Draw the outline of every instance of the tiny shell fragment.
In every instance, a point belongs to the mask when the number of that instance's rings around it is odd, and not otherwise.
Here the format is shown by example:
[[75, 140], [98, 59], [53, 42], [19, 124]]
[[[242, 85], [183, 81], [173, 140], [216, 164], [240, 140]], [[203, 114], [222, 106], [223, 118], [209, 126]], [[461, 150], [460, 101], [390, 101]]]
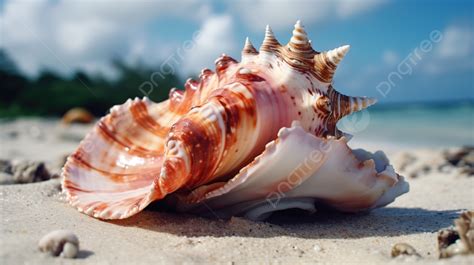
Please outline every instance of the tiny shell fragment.
[[91, 123], [94, 119], [94, 117], [90, 112], [83, 108], [72, 108], [64, 114], [62, 118], [62, 122], [66, 124], [79, 123]]
[[43, 252], [47, 252], [54, 256], [59, 256], [65, 258], [75, 258], [79, 250], [79, 241], [76, 235], [70, 231], [66, 230], [56, 230], [44, 235], [39, 242], [39, 250]]
[[458, 255], [474, 254], [474, 211], [468, 211], [462, 213], [459, 218], [454, 221], [456, 227], [452, 228], [452, 227], [440, 230], [438, 233], [438, 240], [439, 258], [448, 258], [453, 256]]
[[420, 256], [415, 249], [415, 248], [410, 245], [406, 243], [397, 243], [392, 247], [391, 254], [392, 257], [396, 257], [401, 255], [414, 256]]

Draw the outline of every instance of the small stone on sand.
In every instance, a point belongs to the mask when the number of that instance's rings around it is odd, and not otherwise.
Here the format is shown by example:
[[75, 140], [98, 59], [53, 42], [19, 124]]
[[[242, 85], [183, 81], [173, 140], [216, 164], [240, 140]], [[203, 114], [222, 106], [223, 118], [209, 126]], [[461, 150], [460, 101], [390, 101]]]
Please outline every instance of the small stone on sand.
[[30, 161], [22, 160], [13, 161], [5, 160], [0, 160], [0, 172], [2, 175], [0, 179], [0, 184], [9, 184], [30, 183], [48, 180], [51, 178], [51, 174], [43, 162]]
[[40, 251], [49, 253], [54, 256], [59, 256], [65, 258], [75, 258], [79, 250], [79, 241], [76, 235], [70, 231], [66, 230], [56, 230], [44, 235], [39, 242], [39, 247]]
[[420, 256], [415, 249], [415, 248], [410, 245], [406, 243], [397, 243], [392, 247], [391, 256], [393, 257], [397, 257], [401, 255], [414, 256]]
[[438, 242], [439, 258], [448, 258], [459, 254], [463, 255], [470, 254], [474, 254], [474, 211], [468, 211], [461, 214], [459, 218], [454, 221], [455, 225], [455, 228], [452, 227], [440, 230], [438, 233]]

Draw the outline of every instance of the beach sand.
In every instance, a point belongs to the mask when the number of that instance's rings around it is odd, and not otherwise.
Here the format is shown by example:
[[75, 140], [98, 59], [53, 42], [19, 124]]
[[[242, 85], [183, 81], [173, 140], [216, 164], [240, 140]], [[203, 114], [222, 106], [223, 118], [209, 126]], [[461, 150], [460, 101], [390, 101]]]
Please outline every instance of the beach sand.
[[[152, 207], [128, 219], [115, 221], [101, 221], [80, 213], [66, 203], [60, 192], [59, 179], [29, 184], [0, 185], [0, 264], [197, 264], [201, 263], [232, 264], [345, 264], [361, 263], [365, 264], [398, 263], [474, 264], [474, 255], [438, 260], [437, 235], [438, 230], [450, 226], [463, 210], [474, 209], [474, 178], [463, 175], [456, 170], [441, 172], [434, 170], [423, 170], [413, 178], [407, 177], [412, 189], [387, 207], [367, 213], [346, 214], [323, 211], [310, 215], [300, 212], [285, 212], [277, 214], [265, 222], [255, 222], [236, 217], [229, 220], [208, 219], [191, 215], [171, 213]], [[1, 159], [26, 159], [44, 161], [53, 172], [58, 170], [64, 156], [72, 151], [90, 126], [75, 125], [69, 128], [58, 124], [54, 119], [49, 121], [33, 119], [0, 123]], [[81, 251], [77, 259], [69, 260], [52, 257], [38, 251], [38, 241], [44, 234], [57, 229], [72, 230], [79, 237]], [[391, 149], [389, 155], [396, 168], [405, 167], [406, 174], [411, 174], [414, 168], [439, 161], [443, 149], [410, 149], [401, 150]], [[391, 247], [397, 243], [408, 243], [416, 249], [421, 256], [390, 258]], [[417, 161], [405, 166], [408, 154]]]

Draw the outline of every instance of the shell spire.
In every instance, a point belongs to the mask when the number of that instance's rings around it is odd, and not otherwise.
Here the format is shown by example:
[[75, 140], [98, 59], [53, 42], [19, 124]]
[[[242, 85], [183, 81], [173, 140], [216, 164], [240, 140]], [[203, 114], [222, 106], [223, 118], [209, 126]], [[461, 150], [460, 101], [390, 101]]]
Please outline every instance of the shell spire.
[[272, 30], [270, 26], [268, 25], [267, 24], [265, 32], [265, 36], [262, 44], [260, 48], [261, 51], [266, 51], [270, 52], [274, 50], [278, 47], [280, 46], [280, 44], [277, 39], [276, 39]]
[[242, 51], [243, 54], [258, 54], [258, 52], [251, 42], [250, 41], [248, 37], [247, 37], [245, 41], [245, 43], [244, 47]]
[[305, 33], [304, 27], [299, 19], [294, 26], [294, 29], [292, 33], [292, 36], [287, 46], [292, 52], [303, 54], [310, 54], [312, 58], [312, 56], [314, 52], [312, 48], [306, 32]]
[[350, 45], [345, 45], [340, 47], [339, 47], [329, 51], [326, 53], [327, 59], [331, 61], [336, 67], [345, 56], [348, 52], [350, 48]]
[[338, 92], [331, 87], [330, 97], [332, 102], [336, 105], [333, 111], [333, 116], [338, 119], [355, 112], [360, 111], [374, 104], [378, 101], [374, 98], [366, 97], [354, 97], [345, 95]]
[[331, 83], [336, 69], [340, 62], [348, 52], [350, 48], [349, 44], [339, 47], [332, 50], [320, 53], [314, 56], [314, 67], [317, 75], [320, 80], [324, 82]]

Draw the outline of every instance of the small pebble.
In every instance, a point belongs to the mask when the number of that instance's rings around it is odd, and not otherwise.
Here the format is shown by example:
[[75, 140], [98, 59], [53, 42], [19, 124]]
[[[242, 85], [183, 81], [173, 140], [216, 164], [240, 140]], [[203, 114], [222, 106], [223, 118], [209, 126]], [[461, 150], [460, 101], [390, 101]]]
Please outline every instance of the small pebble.
[[322, 251], [322, 247], [321, 247], [318, 245], [314, 245], [313, 250], [316, 252], [321, 252]]
[[474, 254], [474, 211], [468, 211], [462, 213], [454, 222], [455, 226], [443, 229], [438, 232], [438, 241], [439, 259], [448, 258], [453, 256], [458, 255]]
[[415, 249], [415, 248], [410, 245], [406, 243], [396, 243], [392, 248], [391, 253], [391, 257], [397, 257], [401, 255], [414, 256], [420, 256]]
[[75, 244], [68, 242], [66, 242], [63, 247], [63, 251], [61, 252], [59, 256], [65, 258], [74, 258], [76, 257], [79, 250], [77, 246]]
[[50, 172], [46, 169], [44, 162], [36, 162], [22, 161], [16, 164], [13, 164], [13, 170], [15, 181], [18, 183], [29, 183], [42, 181], [47, 180], [51, 178]]
[[78, 108], [73, 108], [66, 112], [63, 117], [61, 121], [65, 124], [80, 123], [86, 124], [90, 123], [94, 121], [94, 116], [87, 110], [86, 109], [77, 107]]
[[444, 153], [444, 157], [448, 165], [450, 165], [460, 169], [461, 175], [474, 176], [474, 146], [466, 146], [454, 151], [447, 151]]
[[43, 162], [27, 161], [20, 160], [14, 161], [4, 160], [0, 160], [0, 174], [2, 174], [0, 177], [0, 184], [9, 184], [30, 183], [48, 180], [51, 178], [51, 174]]
[[38, 247], [39, 245], [39, 250], [43, 252], [47, 252], [54, 256], [59, 256], [65, 258], [75, 258], [79, 250], [79, 241], [76, 235], [70, 231], [66, 230], [56, 230], [44, 235], [39, 242]]

